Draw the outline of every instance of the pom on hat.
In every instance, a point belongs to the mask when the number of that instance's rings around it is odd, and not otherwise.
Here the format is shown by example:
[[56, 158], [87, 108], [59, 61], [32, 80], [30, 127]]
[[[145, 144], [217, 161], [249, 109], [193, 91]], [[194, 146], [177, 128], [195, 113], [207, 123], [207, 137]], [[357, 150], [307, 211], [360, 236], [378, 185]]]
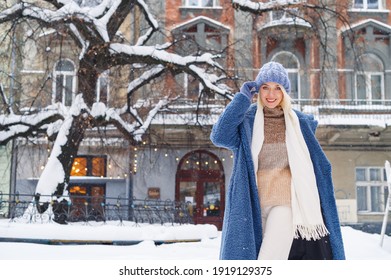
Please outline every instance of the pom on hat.
[[255, 80], [256, 83], [259, 88], [262, 84], [269, 82], [274, 82], [279, 84], [284, 87], [284, 88], [288, 94], [290, 91], [290, 82], [289, 77], [287, 71], [280, 63], [274, 62], [268, 62], [262, 66]]

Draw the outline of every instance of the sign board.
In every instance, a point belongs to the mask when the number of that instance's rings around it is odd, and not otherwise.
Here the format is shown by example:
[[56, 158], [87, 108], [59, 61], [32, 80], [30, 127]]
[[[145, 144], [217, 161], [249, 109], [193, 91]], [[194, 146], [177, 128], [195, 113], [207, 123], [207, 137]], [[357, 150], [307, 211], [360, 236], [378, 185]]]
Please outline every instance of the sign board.
[[160, 188], [155, 187], [151, 187], [149, 188], [148, 189], [148, 198], [153, 199], [160, 199]]

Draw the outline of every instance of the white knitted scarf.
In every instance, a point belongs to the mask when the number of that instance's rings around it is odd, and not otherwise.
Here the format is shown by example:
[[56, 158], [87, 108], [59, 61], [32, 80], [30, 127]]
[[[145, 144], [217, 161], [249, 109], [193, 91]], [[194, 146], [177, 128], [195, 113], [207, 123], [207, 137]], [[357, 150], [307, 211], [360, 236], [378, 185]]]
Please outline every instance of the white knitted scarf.
[[[291, 201], [294, 238], [302, 238], [308, 240], [317, 240], [329, 233], [323, 221], [320, 204], [315, 175], [308, 148], [306, 144], [300, 128], [299, 120], [296, 114], [292, 109], [289, 95], [284, 90], [284, 97], [281, 105], [283, 109], [286, 126], [286, 144], [288, 156], [288, 160], [292, 176], [291, 183]], [[251, 147], [253, 163], [254, 163], [255, 176], [258, 169], [258, 156], [264, 141], [264, 122], [263, 107], [258, 98], [258, 106], [255, 118]]]

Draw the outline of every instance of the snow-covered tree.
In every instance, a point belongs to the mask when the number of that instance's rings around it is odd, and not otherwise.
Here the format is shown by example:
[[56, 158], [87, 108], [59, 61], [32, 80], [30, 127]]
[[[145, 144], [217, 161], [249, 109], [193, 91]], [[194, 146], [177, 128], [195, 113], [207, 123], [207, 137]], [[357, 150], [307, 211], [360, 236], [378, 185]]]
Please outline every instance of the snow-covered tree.
[[[167, 75], [175, 76], [182, 73], [192, 76], [202, 84], [203, 92], [217, 94], [230, 99], [233, 92], [224, 82], [229, 78], [224, 68], [218, 62], [220, 55], [204, 51], [181, 56], [175, 47], [178, 41], [167, 38], [164, 43], [156, 44], [155, 37], [167, 35], [160, 31], [158, 21], [148, 8], [148, 1], [140, 0], [9, 0], [0, 4], [1, 49], [9, 52], [1, 59], [8, 59], [10, 67], [7, 73], [2, 73], [1, 80], [9, 88], [8, 93], [3, 85], [0, 89], [0, 145], [21, 137], [45, 135], [54, 142], [49, 159], [40, 177], [36, 190], [37, 200], [45, 202], [40, 195], [50, 195], [61, 197], [69, 184], [70, 172], [80, 144], [87, 131], [92, 128], [114, 126], [128, 139], [134, 142], [140, 141], [150, 125], [154, 116], [172, 100], [180, 97], [178, 93], [160, 90], [157, 95], [150, 88], [156, 81]], [[251, 15], [260, 16], [271, 11], [285, 11], [311, 25], [314, 30], [324, 30], [313, 34], [318, 34], [325, 53], [323, 61], [326, 66], [328, 58], [333, 55], [324, 39], [328, 25], [328, 19], [339, 16], [337, 11], [324, 5], [318, 6], [299, 1], [279, 1], [261, 2], [232, 0], [232, 7]], [[109, 72], [115, 79], [115, 83], [126, 83], [126, 91], [123, 99], [119, 98], [110, 106], [97, 96], [98, 80]], [[40, 69], [45, 69], [39, 76], [39, 84], [26, 77], [23, 83], [19, 80], [18, 66], [32, 63], [31, 70], [39, 57]], [[67, 81], [72, 78], [61, 72], [59, 76], [52, 74], [56, 64], [63, 72], [74, 66], [65, 59], [70, 57], [76, 58], [77, 94], [69, 96], [71, 90]], [[140, 103], [136, 94], [146, 88], [148, 102]], [[122, 90], [114, 85], [112, 91]], [[137, 24], [130, 25], [130, 18]], [[128, 39], [131, 33], [134, 40]]]
[[[44, 50], [43, 60], [47, 61], [47, 71], [41, 81], [40, 86], [23, 90], [28, 93], [23, 96], [17, 93], [9, 97], [1, 87], [0, 143], [3, 144], [17, 138], [44, 133], [55, 140], [50, 156], [41, 176], [36, 189], [37, 199], [42, 195], [62, 196], [68, 185], [71, 168], [81, 142], [87, 130], [91, 128], [112, 125], [122, 132], [124, 136], [136, 142], [140, 141], [155, 115], [172, 99], [178, 98], [178, 94], [164, 95], [156, 102], [148, 102], [148, 107], [142, 106], [133, 100], [133, 95], [141, 88], [166, 73], [173, 75], [180, 73], [186, 73], [198, 79], [203, 86], [205, 92], [214, 92], [224, 96], [230, 96], [228, 88], [219, 84], [224, 77], [224, 69], [215, 61], [218, 56], [207, 53], [200, 53], [187, 56], [178, 55], [173, 50], [171, 41], [160, 45], [151, 43], [151, 39], [159, 30], [158, 22], [143, 0], [37, 0], [35, 1], [19, 1], [13, 4], [3, 4], [0, 14], [3, 48], [6, 42], [11, 42], [10, 54], [15, 55], [14, 63], [27, 63], [29, 56], [31, 62]], [[44, 102], [45, 97], [42, 92], [46, 84], [53, 79], [50, 63], [55, 59], [66, 58], [70, 51], [77, 59], [77, 93], [73, 98], [65, 95], [70, 91], [64, 76], [52, 82], [65, 91], [62, 95], [53, 97], [53, 102]], [[96, 99], [97, 84], [100, 76], [108, 71], [117, 72], [128, 66], [128, 83], [125, 101], [117, 107], [110, 107]], [[139, 30], [127, 30], [127, 18], [135, 16], [136, 12], [144, 17], [139, 21]], [[126, 39], [123, 29], [138, 35], [137, 40], [133, 43]], [[208, 67], [220, 72], [219, 76], [205, 72]], [[8, 75], [8, 84], [17, 82], [15, 75]]]

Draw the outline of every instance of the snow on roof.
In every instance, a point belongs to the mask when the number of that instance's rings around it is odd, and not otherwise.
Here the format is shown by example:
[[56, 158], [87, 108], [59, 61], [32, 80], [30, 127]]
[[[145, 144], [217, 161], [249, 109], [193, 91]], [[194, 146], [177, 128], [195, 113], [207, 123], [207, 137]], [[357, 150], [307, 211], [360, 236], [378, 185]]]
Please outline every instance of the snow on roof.
[[294, 18], [282, 18], [278, 20], [272, 20], [266, 24], [261, 26], [259, 29], [259, 30], [263, 30], [274, 26], [278, 26], [287, 25], [296, 26], [311, 27], [311, 25], [309, 23], [302, 19], [298, 18], [292, 19]]
[[194, 23], [198, 21], [206, 21], [211, 22], [211, 23], [224, 29], [228, 30], [232, 29], [230, 27], [223, 24], [217, 21], [205, 16], [199, 16], [184, 22], [180, 24], [174, 25], [173, 29], [176, 29], [182, 27], [186, 25], [191, 25], [189, 24]]
[[379, 25], [379, 26], [384, 28], [391, 32], [391, 26], [387, 24], [377, 20], [373, 19], [365, 19], [360, 21], [359, 21], [349, 26], [344, 26], [341, 30], [342, 33], [346, 32], [346, 31], [355, 29], [361, 26], [372, 24]]

